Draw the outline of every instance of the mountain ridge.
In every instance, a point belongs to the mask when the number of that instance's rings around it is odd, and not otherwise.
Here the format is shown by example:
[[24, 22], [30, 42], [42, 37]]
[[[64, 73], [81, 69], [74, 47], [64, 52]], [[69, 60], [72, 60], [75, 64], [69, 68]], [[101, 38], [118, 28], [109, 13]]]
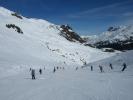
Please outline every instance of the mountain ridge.
[[109, 27], [109, 29], [105, 32], [101, 33], [103, 34], [88, 37], [84, 37], [88, 42], [85, 44], [87, 45], [98, 48], [112, 48], [116, 50], [132, 50], [133, 48], [133, 26], [131, 25], [127, 25], [129, 26], [123, 26], [113, 27]]
[[[56, 25], [47, 21], [41, 19], [29, 18], [23, 17], [23, 16], [19, 14], [16, 16], [20, 16], [23, 18], [21, 19], [11, 14], [16, 12], [5, 10], [4, 11], [2, 7], [2, 11], [0, 8], [0, 23], [1, 21], [0, 28], [0, 55], [1, 53], [0, 60], [0, 66], [5, 66], [0, 68], [0, 71], [8, 69], [12, 69], [13, 66], [17, 66], [30, 67], [48, 66], [52, 67], [57, 66], [65, 66], [69, 68], [71, 66], [81, 66], [87, 63], [99, 60], [99, 59], [103, 59], [111, 56], [115, 54], [109, 53], [105, 53], [98, 49], [93, 48], [84, 46], [83, 43], [79, 42], [77, 37], [77, 40], [73, 38], [71, 39], [75, 41], [70, 41], [60, 35], [62, 30], [59, 25]], [[18, 33], [19, 27], [23, 33], [22, 35]], [[73, 34], [73, 30], [69, 30], [71, 34], [72, 36]], [[8, 27], [5, 25], [9, 25]], [[73, 36], [78, 36], [76, 35], [75, 35]]]

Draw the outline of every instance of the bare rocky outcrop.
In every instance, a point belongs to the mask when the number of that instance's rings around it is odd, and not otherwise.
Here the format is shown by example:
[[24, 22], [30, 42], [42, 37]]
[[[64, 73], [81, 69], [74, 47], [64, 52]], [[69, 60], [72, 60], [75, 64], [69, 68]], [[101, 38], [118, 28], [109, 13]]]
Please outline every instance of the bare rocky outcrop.
[[68, 25], [61, 25], [60, 28], [61, 28], [61, 32], [60, 35], [64, 37], [68, 40], [73, 42], [77, 42], [77, 41], [81, 43], [84, 43], [86, 41], [84, 39], [80, 37], [77, 33], [73, 31], [71, 27]]
[[6, 24], [6, 27], [10, 29], [10, 28], [15, 29], [15, 32], [16, 30], [19, 34], [23, 34], [23, 31], [19, 28], [21, 27], [19, 27], [14, 24]]

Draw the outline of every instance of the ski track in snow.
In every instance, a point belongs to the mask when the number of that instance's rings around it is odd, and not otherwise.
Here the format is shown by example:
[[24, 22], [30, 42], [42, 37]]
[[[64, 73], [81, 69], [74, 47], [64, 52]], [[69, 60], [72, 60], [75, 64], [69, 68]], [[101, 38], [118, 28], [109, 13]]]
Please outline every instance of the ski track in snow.
[[44, 71], [42, 75], [39, 75], [39, 73], [37, 73], [37, 79], [35, 80], [31, 80], [30, 73], [29, 71], [25, 71], [14, 76], [11, 76], [0, 80], [0, 96], [1, 100], [45, 100], [43, 99], [50, 100], [126, 100], [132, 100], [133, 98], [132, 94], [133, 92], [133, 86], [132, 88], [133, 80], [133, 74], [126, 73], [117, 73], [113, 72], [109, 73], [102, 73], [92, 72], [87, 69], [87, 70], [80, 69], [76, 71], [73, 69], [69, 69], [67, 70], [63, 70], [65, 71], [60, 70], [54, 73], [48, 71]]

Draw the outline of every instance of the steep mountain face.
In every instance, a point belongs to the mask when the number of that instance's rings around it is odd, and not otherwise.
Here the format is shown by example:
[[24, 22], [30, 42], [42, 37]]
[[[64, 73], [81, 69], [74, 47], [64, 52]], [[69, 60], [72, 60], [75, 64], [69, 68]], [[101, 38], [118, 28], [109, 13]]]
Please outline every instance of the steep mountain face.
[[133, 26], [121, 26], [119, 27], [110, 27], [107, 31], [103, 33], [98, 36], [94, 36], [87, 38], [86, 38], [88, 42], [84, 45], [87, 45], [98, 48], [112, 48], [118, 50], [129, 50], [133, 49]]
[[85, 40], [72, 30], [72, 28], [68, 25], [62, 25], [60, 26], [61, 30], [61, 34], [60, 35], [64, 37], [68, 40], [74, 42], [78, 42], [82, 43], [87, 42]]
[[[7, 69], [11, 69], [15, 68], [16, 69], [21, 66], [22, 67], [33, 67], [44, 66], [48, 67], [61, 66], [69, 67], [76, 66], [80, 66], [87, 63], [99, 60], [99, 59], [103, 59], [112, 55], [114, 55], [109, 53], [105, 53], [100, 50], [94, 48], [83, 46], [85, 45], [81, 44], [83, 41], [81, 37], [74, 32], [71, 31], [73, 30], [69, 27], [64, 25], [61, 26], [53, 24], [45, 20], [39, 19], [30, 18], [26, 18], [22, 16], [21, 15], [8, 10], [2, 7], [0, 7], [0, 56], [0, 73], [3, 70]], [[75, 41], [76, 42], [71, 42], [71, 41]]]

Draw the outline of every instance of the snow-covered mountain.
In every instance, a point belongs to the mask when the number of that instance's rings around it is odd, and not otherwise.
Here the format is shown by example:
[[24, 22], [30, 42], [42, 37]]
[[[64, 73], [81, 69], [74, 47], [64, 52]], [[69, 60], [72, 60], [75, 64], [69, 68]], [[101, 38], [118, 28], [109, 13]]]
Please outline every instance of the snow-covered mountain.
[[[112, 55], [113, 54], [105, 53], [101, 52], [100, 50], [82, 45], [82, 40], [79, 35], [74, 32], [67, 26], [62, 26], [56, 25], [45, 20], [32, 18], [28, 18], [21, 16], [21, 15], [6, 9], [2, 7], [0, 7], [0, 56], [0, 70], [10, 69], [14, 68], [16, 69], [20, 67], [35, 67], [44, 66], [48, 67], [61, 66], [80, 66], [87, 63], [99, 60], [99, 59], [103, 59]], [[71, 41], [75, 41], [76, 42], [71, 42]]]
[[[109, 37], [112, 37], [112, 42], [114, 37], [115, 40], [116, 36], [122, 36], [117, 34], [116, 30], [121, 34], [120, 29], [111, 29], [105, 34], [100, 35], [101, 37], [96, 36], [80, 37], [77, 33], [73, 31], [71, 27], [67, 25], [56, 25], [45, 20], [32, 18], [26, 18], [21, 15], [6, 9], [0, 6], [0, 100], [55, 100], [133, 100], [133, 86], [132, 88], [133, 80], [133, 65], [132, 61], [133, 59], [132, 55], [133, 53], [133, 49], [126, 52], [118, 52], [111, 53], [107, 52], [103, 52], [99, 49], [93, 48], [89, 46], [84, 46], [85, 42], [89, 39], [88, 43], [94, 44], [96, 40], [102, 39], [102, 35], [107, 37], [102, 40], [107, 40], [111, 41]], [[34, 68], [36, 80], [31, 80], [31, 75], [30, 68]], [[124, 62], [128, 65], [124, 72], [121, 72], [122, 66]], [[104, 73], [100, 73], [99, 65], [103, 66]], [[123, 34], [127, 32], [130, 37], [129, 29], [133, 28], [131, 27], [123, 32]], [[110, 69], [109, 64], [112, 62], [113, 70]], [[42, 69], [42, 74], [38, 73], [40, 68]], [[53, 74], [53, 68], [56, 67], [56, 71]], [[93, 66], [93, 71], [90, 70], [90, 66]], [[120, 39], [124, 40], [123, 35]], [[108, 35], [111, 33], [116, 35]], [[57, 69], [58, 65], [58, 71]]]
[[133, 26], [131, 25], [127, 26], [123, 26], [115, 27], [109, 27], [109, 29], [105, 32], [104, 32], [101, 34], [96, 36], [96, 35], [94, 36], [86, 37], [87, 42], [88, 41], [86, 45], [89, 45], [94, 46], [100, 48], [106, 48], [104, 47], [113, 48], [119, 50], [128, 50], [133, 49]]

